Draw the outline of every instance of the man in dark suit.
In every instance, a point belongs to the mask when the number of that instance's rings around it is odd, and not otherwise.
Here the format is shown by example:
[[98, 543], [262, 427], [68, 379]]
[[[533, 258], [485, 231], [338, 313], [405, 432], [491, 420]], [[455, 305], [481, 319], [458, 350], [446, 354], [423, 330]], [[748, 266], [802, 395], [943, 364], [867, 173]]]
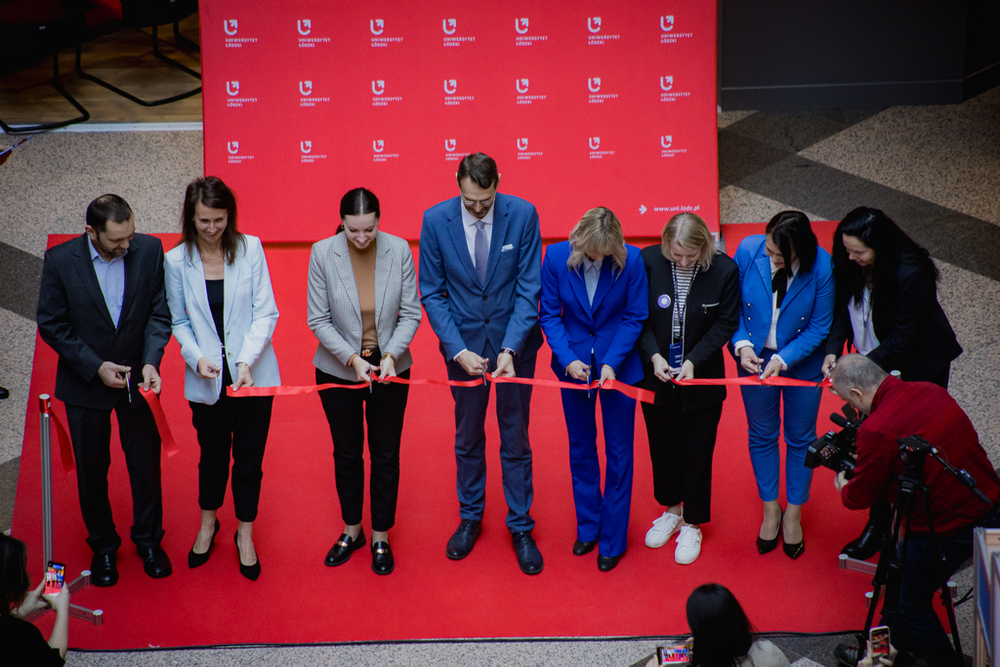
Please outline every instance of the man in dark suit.
[[[171, 323], [164, 292], [162, 243], [154, 237], [136, 234], [133, 212], [123, 198], [110, 194], [95, 199], [88, 207], [85, 234], [50, 249], [45, 256], [36, 319], [41, 337], [59, 354], [55, 395], [66, 404], [67, 418], [77, 464], [78, 486], [81, 508], [94, 556], [91, 567], [93, 584], [107, 587], [117, 583], [116, 552], [122, 541], [116, 531], [108, 495], [107, 475], [110, 464], [111, 411], [116, 413], [130, 480], [133, 502], [133, 523], [130, 534], [149, 576], [156, 578], [171, 575], [171, 563], [160, 545], [163, 536], [159, 435], [150, 409], [138, 389], [160, 391], [159, 363], [171, 334]], [[133, 368], [141, 370], [141, 382], [131, 376]]]
[[[495, 161], [481, 152], [463, 158], [457, 176], [460, 194], [425, 211], [421, 233], [419, 282], [422, 303], [441, 345], [450, 380], [482, 379], [494, 360], [493, 377], [533, 377], [537, 351], [541, 344], [541, 333], [537, 323], [540, 286], [541, 244], [538, 216], [533, 204], [516, 197], [497, 193], [499, 175]], [[531, 451], [528, 436], [531, 386], [498, 383], [496, 392], [503, 484], [508, 510], [506, 521], [521, 570], [530, 575], [542, 571], [543, 561], [531, 533], [535, 523], [529, 512], [533, 496]], [[468, 556], [480, 532], [485, 503], [485, 420], [489, 397], [489, 385], [451, 389], [455, 401], [457, 482], [461, 523], [447, 545], [447, 556], [456, 560]]]

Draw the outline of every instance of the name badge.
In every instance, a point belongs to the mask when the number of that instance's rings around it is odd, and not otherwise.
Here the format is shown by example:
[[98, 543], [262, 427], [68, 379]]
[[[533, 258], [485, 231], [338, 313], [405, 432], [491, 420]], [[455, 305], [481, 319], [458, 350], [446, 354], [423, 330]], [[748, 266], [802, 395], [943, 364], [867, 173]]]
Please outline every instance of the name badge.
[[674, 343], [669, 346], [668, 357], [668, 363], [671, 368], [679, 369], [683, 363], [683, 347], [681, 343]]

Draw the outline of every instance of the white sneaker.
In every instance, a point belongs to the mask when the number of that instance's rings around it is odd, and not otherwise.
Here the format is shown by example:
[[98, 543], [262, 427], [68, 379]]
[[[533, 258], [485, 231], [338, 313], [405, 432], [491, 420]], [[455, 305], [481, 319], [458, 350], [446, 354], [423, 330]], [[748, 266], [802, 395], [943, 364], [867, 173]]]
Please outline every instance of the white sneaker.
[[691, 564], [699, 557], [701, 548], [702, 536], [701, 529], [687, 524], [681, 527], [677, 540], [677, 545], [675, 551], [675, 561], [679, 564]]
[[669, 540], [672, 535], [678, 531], [681, 520], [680, 516], [665, 511], [661, 516], [653, 521], [653, 526], [647, 532], [645, 538], [645, 543], [647, 547], [654, 548], [659, 548], [665, 545]]

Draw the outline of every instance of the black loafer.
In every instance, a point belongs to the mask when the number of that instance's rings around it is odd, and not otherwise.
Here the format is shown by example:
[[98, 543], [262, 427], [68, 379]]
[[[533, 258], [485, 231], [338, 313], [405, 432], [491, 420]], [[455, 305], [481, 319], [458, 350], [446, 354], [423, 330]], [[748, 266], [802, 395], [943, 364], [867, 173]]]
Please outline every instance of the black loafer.
[[144, 570], [146, 574], [152, 578], [163, 578], [169, 576], [172, 572], [172, 567], [169, 559], [163, 548], [158, 545], [151, 547], [138, 547], [137, 552], [144, 562]]
[[394, 570], [395, 566], [394, 558], [388, 542], [386, 541], [372, 542], [371, 548], [372, 556], [372, 569], [376, 574], [383, 575], [388, 575]]
[[623, 553], [613, 557], [605, 556], [599, 554], [598, 557], [597, 562], [599, 570], [603, 572], [607, 572], [612, 570], [617, 566], [623, 555]]
[[530, 532], [518, 532], [512, 534], [513, 547], [517, 556], [520, 569], [526, 574], [532, 575], [537, 574], [543, 569], [543, 559]]
[[572, 553], [577, 556], [585, 555], [591, 552], [597, 544], [597, 540], [591, 541], [582, 541], [577, 539], [573, 546]]
[[109, 554], [95, 554], [92, 560], [91, 567], [91, 583], [96, 586], [101, 587], [107, 587], [112, 586], [117, 583], [119, 576], [116, 566], [116, 553]]
[[216, 537], [219, 532], [221, 527], [220, 523], [217, 518], [215, 526], [208, 550], [203, 553], [199, 553], [195, 552], [193, 547], [189, 552], [188, 557], [188, 567], [191, 569], [201, 566], [207, 562]]
[[325, 559], [325, 565], [332, 567], [338, 566], [347, 562], [355, 550], [364, 545], [366, 541], [362, 530], [355, 540], [345, 533], [341, 535], [338, 540], [329, 551]]
[[465, 520], [463, 519], [455, 532], [449, 540], [447, 546], [447, 555], [449, 559], [456, 560], [463, 559], [469, 555], [481, 531], [481, 523], [476, 520]]

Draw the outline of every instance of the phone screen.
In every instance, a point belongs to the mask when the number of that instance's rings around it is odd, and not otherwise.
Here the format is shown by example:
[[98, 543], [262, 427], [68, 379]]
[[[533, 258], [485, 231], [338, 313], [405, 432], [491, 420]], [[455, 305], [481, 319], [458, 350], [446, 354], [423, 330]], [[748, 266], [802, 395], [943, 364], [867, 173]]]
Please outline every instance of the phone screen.
[[880, 656], [888, 656], [890, 652], [889, 627], [885, 626], [880, 626], [871, 628], [869, 636], [872, 647], [872, 657], [876, 658]]
[[45, 579], [44, 594], [49, 595], [59, 594], [64, 584], [65, 565], [61, 563], [50, 561], [47, 568]]
[[690, 656], [691, 643], [682, 643], [657, 647], [657, 659], [659, 665], [680, 665], [689, 663]]

